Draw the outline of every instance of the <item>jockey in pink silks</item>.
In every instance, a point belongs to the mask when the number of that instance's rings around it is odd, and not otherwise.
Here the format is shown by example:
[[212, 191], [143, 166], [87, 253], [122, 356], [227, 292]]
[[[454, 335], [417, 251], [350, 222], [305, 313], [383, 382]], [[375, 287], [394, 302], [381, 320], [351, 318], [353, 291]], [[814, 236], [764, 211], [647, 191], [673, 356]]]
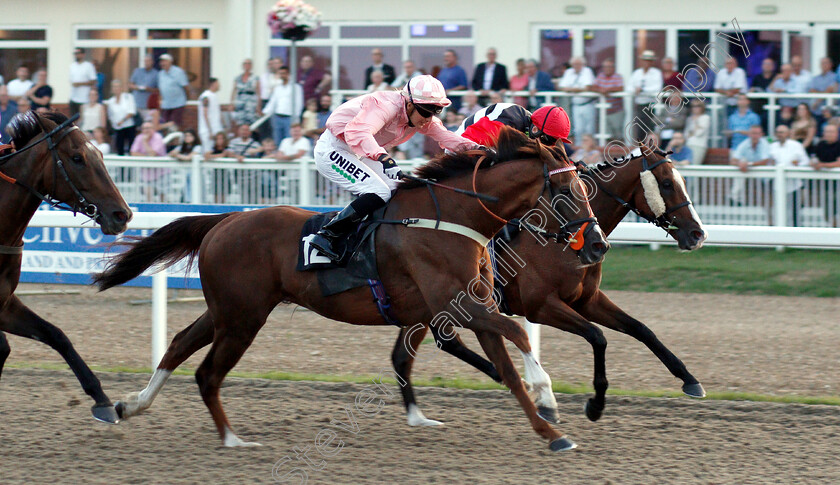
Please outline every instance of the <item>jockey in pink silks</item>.
[[365, 217], [386, 204], [403, 175], [395, 162], [385, 149], [401, 144], [417, 133], [431, 137], [444, 149], [456, 151], [483, 147], [448, 130], [435, 115], [451, 104], [440, 81], [429, 75], [422, 75], [411, 79], [401, 91], [379, 91], [355, 98], [341, 105], [328, 118], [325, 131], [313, 149], [317, 170], [327, 179], [359, 196], [324, 226], [311, 241], [311, 245], [333, 261], [341, 257], [332, 247], [333, 242], [349, 232]]

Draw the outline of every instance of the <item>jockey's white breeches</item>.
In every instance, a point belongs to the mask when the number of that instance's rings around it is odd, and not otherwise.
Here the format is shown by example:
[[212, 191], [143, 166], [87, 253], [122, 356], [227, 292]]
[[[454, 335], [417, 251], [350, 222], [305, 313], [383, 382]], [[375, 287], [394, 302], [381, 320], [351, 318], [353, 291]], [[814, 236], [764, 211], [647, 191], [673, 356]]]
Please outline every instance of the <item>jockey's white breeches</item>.
[[320, 137], [314, 148], [314, 156], [317, 170], [327, 179], [357, 195], [368, 193], [375, 193], [385, 201], [390, 199], [392, 193], [398, 182], [387, 177], [380, 162], [366, 157], [358, 157], [345, 142], [339, 139], [327, 129]]

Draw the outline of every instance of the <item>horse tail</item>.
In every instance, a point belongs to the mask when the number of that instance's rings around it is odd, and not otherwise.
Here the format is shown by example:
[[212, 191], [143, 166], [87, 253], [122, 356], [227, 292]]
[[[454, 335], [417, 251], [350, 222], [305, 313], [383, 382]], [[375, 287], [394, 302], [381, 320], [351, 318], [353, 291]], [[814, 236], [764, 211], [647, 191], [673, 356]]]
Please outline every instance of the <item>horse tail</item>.
[[235, 213], [231, 212], [215, 215], [182, 217], [170, 223], [144, 238], [132, 238], [115, 244], [129, 247], [130, 249], [111, 259], [104, 272], [94, 275], [94, 284], [98, 284], [100, 292], [122, 284], [138, 276], [144, 271], [156, 263], [162, 263], [166, 268], [189, 255], [189, 268], [197, 254], [204, 238], [216, 225]]

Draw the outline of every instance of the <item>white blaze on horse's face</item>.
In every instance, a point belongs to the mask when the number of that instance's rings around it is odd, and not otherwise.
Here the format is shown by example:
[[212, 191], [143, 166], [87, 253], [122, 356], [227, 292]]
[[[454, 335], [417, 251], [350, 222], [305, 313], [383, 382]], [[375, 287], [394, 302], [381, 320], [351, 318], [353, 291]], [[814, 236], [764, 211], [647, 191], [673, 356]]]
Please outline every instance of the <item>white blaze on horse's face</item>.
[[[684, 179], [675, 166], [672, 170], [676, 186], [682, 191], [687, 201], [691, 202], [684, 180]], [[707, 233], [699, 216], [694, 207], [693, 203], [688, 205], [692, 218], [703, 233], [703, 237], [700, 241], [697, 247], [699, 248], [707, 237]]]

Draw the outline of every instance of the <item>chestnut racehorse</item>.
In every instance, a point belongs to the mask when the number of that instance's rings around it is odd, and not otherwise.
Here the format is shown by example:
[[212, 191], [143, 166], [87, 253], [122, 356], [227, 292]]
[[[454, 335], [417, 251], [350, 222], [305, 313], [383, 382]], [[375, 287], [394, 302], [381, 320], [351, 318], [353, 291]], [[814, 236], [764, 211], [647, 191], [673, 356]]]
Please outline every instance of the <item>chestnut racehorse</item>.
[[20, 278], [24, 231], [43, 200], [56, 207], [81, 212], [100, 224], [103, 234], [117, 234], [123, 232], [131, 216], [131, 212], [110, 178], [105, 168], [101, 152], [89, 142], [83, 132], [73, 125], [64, 115], [54, 112], [39, 114], [28, 112], [16, 115], [8, 124], [7, 130], [17, 151], [0, 157], [0, 184], [6, 185], [0, 191], [0, 275], [0, 372], [11, 350], [4, 332], [40, 341], [47, 344], [60, 353], [77, 377], [86, 393], [94, 399], [93, 416], [100, 421], [117, 423], [118, 416], [96, 377], [84, 362], [63, 332], [31, 311], [14, 294]]
[[[462, 315], [461, 325], [476, 332], [481, 345], [525, 411], [536, 433], [549, 440], [551, 450], [571, 449], [576, 445], [539, 417], [555, 422], [559, 419], [549, 377], [533, 357], [526, 334], [516, 322], [488, 309], [487, 302], [460, 296], [478, 281], [487, 239], [503, 227], [506, 219], [522, 215], [537, 205], [541, 197], [549, 196], [567, 220], [592, 215], [586, 197], [571, 197], [570, 193], [583, 190], [580, 180], [565, 154], [561, 159], [513, 129], [505, 129], [499, 137], [497, 162], [491, 164], [466, 153], [443, 155], [418, 170], [418, 175], [463, 190], [471, 189], [499, 198], [490, 209], [457, 193], [441, 192], [436, 205], [422, 183], [406, 182], [396, 192], [383, 216], [388, 221], [402, 221], [417, 218], [439, 219], [466, 228], [473, 236], [441, 230], [415, 229], [397, 224], [381, 225], [376, 233], [376, 259], [382, 279], [399, 322], [430, 322]], [[199, 348], [212, 343], [208, 354], [195, 373], [200, 390], [225, 446], [250, 446], [234, 434], [219, 400], [219, 386], [244, 353], [274, 307], [283, 301], [305, 306], [328, 318], [358, 325], [386, 325], [373, 302], [368, 288], [358, 288], [327, 297], [322, 296], [315, 273], [296, 271], [301, 228], [314, 212], [284, 206], [246, 212], [182, 218], [131, 244], [132, 248], [118, 256], [96, 280], [103, 290], [130, 280], [155, 263], [169, 263], [198, 252], [200, 276], [208, 311], [175, 337], [146, 389], [116, 406], [123, 419], [148, 408], [172, 371]], [[600, 230], [591, 220], [577, 231], [581, 261], [591, 264], [601, 260], [609, 245]], [[505, 349], [502, 337], [509, 339], [522, 352], [538, 398], [532, 402]], [[485, 299], [493, 302], [488, 291]]]
[[[553, 327], [582, 336], [593, 346], [595, 364], [593, 383], [596, 395], [587, 402], [586, 413], [591, 420], [596, 421], [603, 411], [608, 383], [605, 368], [606, 340], [601, 330], [590, 322], [630, 335], [643, 343], [659, 358], [672, 374], [683, 381], [683, 390], [688, 396], [700, 398], [706, 396], [703, 387], [684, 365], [655, 335], [649, 328], [620, 309], [600, 289], [601, 263], [582, 268], [571, 254], [555, 244], [544, 245], [530, 233], [523, 231], [508, 244], [510, 250], [497, 251], [497, 257], [508, 260], [498, 264], [503, 296], [513, 314], [525, 316], [529, 321]], [[663, 229], [678, 242], [680, 249], [688, 251], [700, 248], [706, 237], [702, 223], [692, 205], [682, 177], [664, 153], [642, 146], [643, 155], [582, 169], [582, 177], [589, 188], [591, 206], [602, 228], [608, 235], [631, 210]], [[409, 425], [441, 425], [439, 421], [427, 419], [417, 406], [410, 380], [411, 369], [416, 352], [427, 332], [427, 326], [419, 325], [401, 330], [392, 354], [392, 361], [400, 382]], [[432, 327], [432, 331], [439, 348], [469, 363], [498, 381], [498, 375], [491, 364], [465, 347], [457, 334], [448, 339], [439, 337], [440, 329]]]

